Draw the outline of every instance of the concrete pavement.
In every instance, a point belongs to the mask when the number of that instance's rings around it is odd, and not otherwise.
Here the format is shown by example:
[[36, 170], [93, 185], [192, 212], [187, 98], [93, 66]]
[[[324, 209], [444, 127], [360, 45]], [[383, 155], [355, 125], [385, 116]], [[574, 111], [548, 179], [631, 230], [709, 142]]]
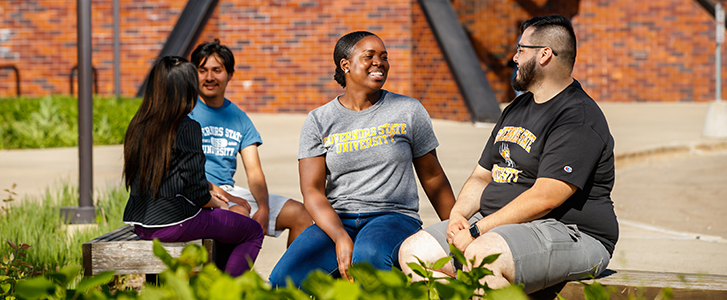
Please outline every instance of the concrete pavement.
[[[617, 180], [612, 196], [620, 222], [621, 236], [609, 268], [620, 269], [727, 275], [727, 220], [723, 216], [727, 214], [727, 139], [708, 139], [701, 136], [707, 107], [707, 103], [600, 103], [616, 141], [617, 169]], [[78, 182], [78, 153], [76, 147], [58, 149], [0, 150], [0, 189], [9, 188], [14, 182], [20, 198], [37, 198], [47, 188], [52, 188], [64, 180], [74, 185]], [[300, 200], [296, 157], [299, 130], [305, 118], [304, 114], [249, 114], [262, 136], [264, 143], [259, 150], [270, 192]], [[474, 167], [493, 124], [476, 124], [439, 120], [432, 120], [441, 146], [436, 150], [456, 195]], [[94, 148], [94, 185], [98, 190], [121, 185], [122, 146], [100, 146]], [[265, 279], [284, 251], [286, 235], [277, 239], [266, 237], [255, 268]], [[425, 227], [439, 221], [424, 194], [420, 189], [421, 207], [420, 211]], [[235, 178], [239, 185], [246, 186], [245, 172], [238, 172]]]

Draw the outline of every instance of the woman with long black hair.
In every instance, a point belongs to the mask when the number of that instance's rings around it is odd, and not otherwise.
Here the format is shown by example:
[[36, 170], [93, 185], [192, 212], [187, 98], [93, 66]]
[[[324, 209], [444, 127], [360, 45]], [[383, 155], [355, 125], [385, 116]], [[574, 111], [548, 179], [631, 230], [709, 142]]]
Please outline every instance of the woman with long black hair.
[[126, 188], [131, 190], [123, 218], [125, 223], [135, 225], [135, 231], [140, 238], [149, 240], [156, 238], [163, 242], [176, 242], [207, 238], [216, 239], [219, 247], [217, 265], [232, 276], [238, 276], [248, 269], [259, 253], [263, 238], [262, 227], [251, 218], [227, 210], [227, 198], [215, 192], [210, 193], [211, 186], [206, 179], [204, 170], [205, 156], [202, 150], [202, 139], [200, 125], [187, 116], [196, 105], [198, 94], [198, 80], [196, 67], [182, 57], [163, 57], [152, 69], [141, 106], [129, 124], [124, 141], [124, 161], [123, 172]]

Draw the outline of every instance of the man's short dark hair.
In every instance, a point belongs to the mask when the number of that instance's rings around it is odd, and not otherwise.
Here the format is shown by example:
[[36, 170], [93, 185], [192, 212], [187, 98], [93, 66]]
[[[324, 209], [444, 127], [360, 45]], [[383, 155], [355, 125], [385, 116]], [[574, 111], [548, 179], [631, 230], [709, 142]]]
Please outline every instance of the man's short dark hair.
[[534, 44], [551, 47], [564, 61], [571, 69], [574, 65], [577, 51], [576, 37], [570, 20], [563, 16], [556, 15], [535, 17], [522, 23], [520, 32], [524, 32], [528, 27], [533, 27], [534, 31], [530, 38], [530, 42]]
[[206, 63], [210, 56], [216, 55], [220, 61], [221, 64], [224, 65], [226, 72], [231, 75], [234, 71], [235, 59], [230, 49], [226, 45], [221, 45], [219, 39], [215, 38], [213, 42], [208, 42], [198, 45], [194, 51], [192, 52], [190, 62], [194, 64], [198, 68]]

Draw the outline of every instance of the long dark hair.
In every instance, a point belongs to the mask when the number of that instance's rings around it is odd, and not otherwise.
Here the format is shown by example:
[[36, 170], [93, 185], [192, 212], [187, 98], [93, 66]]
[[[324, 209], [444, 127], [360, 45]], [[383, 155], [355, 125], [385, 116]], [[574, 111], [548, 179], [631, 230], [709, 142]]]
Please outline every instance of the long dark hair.
[[178, 128], [183, 119], [191, 112], [196, 103], [198, 95], [198, 83], [196, 67], [183, 58], [174, 56], [168, 56], [160, 59], [152, 69], [142, 102], [140, 107], [128, 126], [124, 142], [124, 162], [123, 173], [126, 188], [129, 189], [135, 180], [139, 181], [140, 192], [144, 194], [149, 192], [156, 195], [163, 178], [169, 168], [172, 152], [176, 145], [176, 137]]
[[364, 31], [355, 31], [347, 34], [341, 37], [337, 42], [334, 49], [333, 57], [336, 67], [334, 76], [334, 80], [340, 84], [344, 89], [346, 86], [345, 72], [341, 68], [340, 63], [341, 59], [345, 58], [348, 59], [355, 45], [363, 38], [371, 35], [376, 36], [376, 35], [370, 32]]

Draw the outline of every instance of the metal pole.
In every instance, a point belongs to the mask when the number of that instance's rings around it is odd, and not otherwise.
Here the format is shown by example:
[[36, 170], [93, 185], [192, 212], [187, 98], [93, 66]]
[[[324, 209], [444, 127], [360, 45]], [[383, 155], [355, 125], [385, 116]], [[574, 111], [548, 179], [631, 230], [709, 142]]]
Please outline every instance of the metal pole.
[[93, 93], [92, 76], [92, 39], [91, 16], [91, 0], [78, 0], [78, 56], [79, 70], [78, 117], [79, 139], [79, 191], [80, 195], [79, 202], [79, 207], [89, 207], [93, 208], [92, 194], [93, 190], [93, 173], [92, 154], [93, 138], [92, 134], [93, 128], [92, 105], [93, 101], [92, 97]]
[[716, 75], [715, 79], [716, 83], [716, 101], [719, 102], [721, 101], [721, 47], [721, 43], [717, 43], [716, 50], [716, 55], [715, 59], [716, 67]]
[[715, 91], [716, 101], [719, 102], [721, 101], [721, 44], [724, 43], [725, 35], [725, 13], [720, 3], [715, 4], [715, 17], [716, 23], [715, 34], [716, 44], [715, 63], [716, 75], [715, 79], [716, 87]]
[[722, 101], [721, 90], [721, 45], [725, 40], [725, 13], [720, 3], [715, 4], [716, 36], [716, 43], [715, 64], [716, 74], [715, 83], [716, 87], [715, 92], [716, 99], [708, 107], [703, 130], [703, 136], [713, 138], [727, 138], [727, 101]]
[[92, 45], [91, 22], [91, 0], [77, 0], [77, 22], [78, 76], [78, 117], [79, 169], [79, 208], [61, 208], [61, 212], [69, 223], [93, 223], [95, 219], [95, 211], [92, 198], [93, 188], [92, 149], [93, 142], [92, 131], [93, 122], [92, 111], [93, 92], [92, 77]]
[[114, 23], [113, 21], [114, 41], [114, 87], [115, 93], [117, 100], [120, 99], [121, 89], [120, 76], [120, 13], [119, 0], [113, 0], [113, 15]]
[[93, 143], [92, 130], [93, 126], [92, 111], [92, 97], [93, 93], [92, 86], [92, 45], [91, 22], [91, 0], [78, 0], [78, 42], [79, 82], [78, 105], [79, 151], [79, 162], [80, 180], [79, 187], [80, 197], [79, 206], [93, 206], [92, 195], [92, 182], [93, 177], [92, 160], [92, 147]]

